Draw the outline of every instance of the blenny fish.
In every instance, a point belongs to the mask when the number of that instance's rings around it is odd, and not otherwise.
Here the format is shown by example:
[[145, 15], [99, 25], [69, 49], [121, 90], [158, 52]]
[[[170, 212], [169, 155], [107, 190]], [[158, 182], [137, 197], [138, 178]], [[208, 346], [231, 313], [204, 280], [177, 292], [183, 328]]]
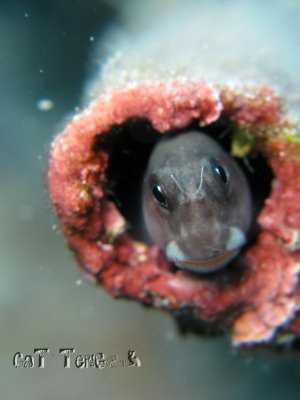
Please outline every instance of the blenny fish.
[[179, 134], [167, 136], [159, 140], [151, 154], [143, 182], [143, 213], [146, 227], [151, 238], [165, 253], [167, 258], [179, 268], [186, 269], [201, 273], [205, 273], [215, 271], [228, 264], [238, 253], [247, 240], [247, 233], [250, 227], [252, 219], [252, 203], [250, 190], [246, 177], [237, 163], [214, 139], [204, 133], [196, 131], [191, 131]]

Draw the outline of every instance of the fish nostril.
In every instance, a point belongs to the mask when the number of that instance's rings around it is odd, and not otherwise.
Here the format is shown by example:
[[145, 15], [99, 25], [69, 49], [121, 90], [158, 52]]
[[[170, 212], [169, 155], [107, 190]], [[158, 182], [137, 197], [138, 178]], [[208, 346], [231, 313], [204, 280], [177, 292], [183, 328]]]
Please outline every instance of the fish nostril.
[[205, 192], [203, 189], [201, 192], [197, 193], [196, 199], [197, 203], [202, 203], [205, 198], [206, 197]]

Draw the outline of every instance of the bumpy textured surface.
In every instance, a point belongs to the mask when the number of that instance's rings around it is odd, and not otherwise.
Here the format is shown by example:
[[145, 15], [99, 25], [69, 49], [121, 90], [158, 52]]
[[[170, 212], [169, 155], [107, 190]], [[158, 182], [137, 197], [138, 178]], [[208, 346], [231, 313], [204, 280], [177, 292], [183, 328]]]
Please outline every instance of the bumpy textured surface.
[[[212, 322], [229, 327], [235, 345], [249, 345], [280, 340], [284, 335], [300, 335], [300, 286], [299, 282], [300, 260], [300, 144], [294, 128], [284, 115], [280, 100], [272, 90], [267, 87], [260, 88], [247, 86], [236, 90], [231, 87], [215, 87], [199, 82], [179, 79], [165, 83], [155, 81], [118, 90], [95, 99], [87, 109], [73, 118], [64, 131], [55, 138], [52, 145], [49, 166], [49, 180], [50, 194], [67, 240], [84, 272], [115, 297], [126, 296], [157, 307], [174, 311], [189, 306], [195, 316], [205, 322]], [[100, 136], [108, 134], [112, 127], [124, 124], [132, 117], [147, 119], [158, 132], [165, 134], [177, 128], [186, 128], [195, 118], [202, 128], [222, 117], [235, 123], [239, 132], [246, 132], [250, 146], [239, 149], [239, 136], [233, 137], [232, 147], [236, 152], [247, 153], [253, 144], [266, 158], [274, 174], [271, 193], [258, 219], [260, 231], [255, 244], [240, 256], [238, 265], [207, 277], [173, 269], [159, 249], [134, 240], [126, 231], [126, 221], [114, 204], [107, 197], [104, 190], [107, 178], [106, 172], [110, 161], [110, 154], [95, 145]]]

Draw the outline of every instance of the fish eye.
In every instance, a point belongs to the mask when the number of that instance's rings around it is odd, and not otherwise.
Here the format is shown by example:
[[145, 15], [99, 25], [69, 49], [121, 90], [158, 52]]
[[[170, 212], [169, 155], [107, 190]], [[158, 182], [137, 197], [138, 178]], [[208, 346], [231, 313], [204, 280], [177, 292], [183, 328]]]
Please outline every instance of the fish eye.
[[163, 192], [162, 187], [158, 184], [154, 184], [152, 187], [152, 193], [155, 200], [162, 208], [168, 209], [169, 207], [169, 205], [166, 197]]
[[229, 182], [229, 175], [225, 168], [223, 166], [219, 165], [215, 166], [214, 170], [216, 173], [220, 178], [223, 184], [227, 186]]

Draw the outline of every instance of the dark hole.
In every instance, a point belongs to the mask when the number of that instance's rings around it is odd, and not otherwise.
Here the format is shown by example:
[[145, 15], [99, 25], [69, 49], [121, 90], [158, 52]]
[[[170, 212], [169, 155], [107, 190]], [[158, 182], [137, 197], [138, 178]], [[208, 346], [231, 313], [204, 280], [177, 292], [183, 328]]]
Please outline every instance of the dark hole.
[[155, 131], [147, 120], [133, 119], [122, 125], [112, 128], [109, 133], [98, 138], [95, 145], [95, 150], [100, 149], [107, 151], [110, 155], [110, 159], [107, 171], [107, 176], [108, 180], [106, 188], [106, 194], [116, 205], [128, 222], [130, 234], [137, 240], [149, 240], [143, 225], [142, 208], [141, 199], [142, 181], [152, 149], [157, 140], [161, 138], [161, 134]]
[[[95, 143], [95, 150], [101, 149], [111, 154], [107, 172], [108, 182], [106, 188], [106, 194], [116, 205], [129, 224], [129, 232], [135, 239], [149, 241], [143, 223], [141, 201], [141, 189], [142, 181], [153, 146], [163, 136], [154, 130], [149, 121], [140, 119], [133, 119], [122, 125], [114, 127], [108, 134], [100, 136]], [[252, 191], [254, 210], [253, 226], [250, 238], [249, 245], [253, 244], [258, 232], [258, 227], [255, 221], [264, 204], [265, 199], [269, 196], [271, 183], [273, 175], [264, 157], [260, 153], [249, 155], [246, 160], [236, 159], [247, 178]], [[227, 121], [222, 119], [201, 130], [217, 140], [228, 152], [230, 151], [231, 135], [233, 128]], [[199, 130], [197, 120], [183, 131], [194, 130]], [[179, 130], [170, 134], [179, 134]]]

